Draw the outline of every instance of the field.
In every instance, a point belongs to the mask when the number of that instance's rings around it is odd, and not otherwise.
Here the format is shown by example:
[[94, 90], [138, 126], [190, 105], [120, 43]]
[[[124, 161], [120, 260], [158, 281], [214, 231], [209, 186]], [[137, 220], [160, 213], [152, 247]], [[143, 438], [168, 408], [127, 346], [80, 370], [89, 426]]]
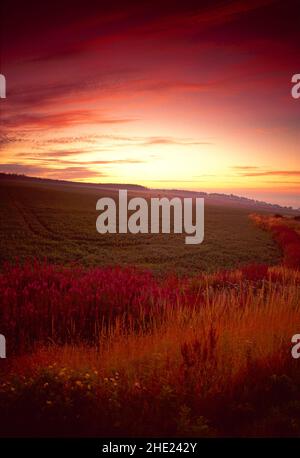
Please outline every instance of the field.
[[280, 251], [268, 233], [260, 230], [248, 219], [249, 209], [215, 204], [205, 205], [205, 233], [204, 242], [200, 245], [188, 246], [184, 245], [184, 235], [172, 234], [151, 235], [113, 234], [101, 235], [96, 232], [96, 219], [99, 214], [96, 210], [96, 201], [103, 196], [111, 196], [117, 198], [117, 191], [108, 190], [80, 189], [71, 186], [42, 184], [31, 182], [2, 180], [0, 184], [0, 210], [2, 216], [0, 222], [0, 262], [11, 261], [17, 257], [21, 260], [37, 258], [42, 259], [47, 258], [50, 262], [61, 264], [79, 263], [86, 266], [112, 265], [129, 266], [134, 265], [161, 273], [170, 272], [191, 275], [205, 271], [212, 272], [217, 270], [236, 267], [254, 262], [259, 263], [276, 264], [280, 258]]
[[300, 436], [300, 362], [291, 357], [291, 337], [300, 332], [300, 223], [296, 219], [263, 213], [250, 214], [249, 209], [232, 206], [208, 205], [206, 209], [205, 242], [199, 246], [187, 247], [180, 236], [148, 236], [141, 238], [130, 236], [100, 236], [95, 229], [95, 202], [101, 195], [94, 189], [75, 189], [30, 183], [2, 182], [1, 187], [1, 218], [0, 330], [7, 338], [8, 359], [0, 360], [0, 436], [182, 436], [194, 437], [246, 436]]

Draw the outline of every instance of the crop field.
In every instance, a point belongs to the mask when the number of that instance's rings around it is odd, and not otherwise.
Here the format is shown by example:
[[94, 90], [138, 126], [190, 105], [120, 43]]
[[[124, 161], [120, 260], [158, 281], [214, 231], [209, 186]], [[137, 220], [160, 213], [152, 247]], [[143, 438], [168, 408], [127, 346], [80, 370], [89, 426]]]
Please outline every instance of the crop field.
[[99, 235], [96, 231], [96, 200], [107, 193], [103, 190], [11, 181], [1, 183], [1, 215], [0, 332], [6, 337], [8, 358], [0, 360], [0, 436], [90, 436], [153, 437], [300, 436], [300, 363], [291, 357], [291, 337], [300, 330], [300, 221], [296, 218], [265, 213], [250, 213], [249, 209], [209, 204], [206, 208], [205, 241], [202, 245], [186, 246], [182, 236], [165, 236]]
[[269, 234], [254, 226], [248, 217], [250, 209], [209, 204], [205, 206], [205, 235], [203, 244], [186, 246], [184, 242], [184, 235], [178, 234], [110, 234], [100, 235], [96, 230], [96, 219], [99, 213], [96, 209], [96, 201], [102, 197], [117, 197], [117, 191], [111, 190], [79, 188], [63, 185], [50, 185], [31, 182], [2, 180], [0, 184], [0, 210], [2, 216], [0, 220], [0, 262], [16, 259], [24, 260], [30, 258], [47, 259], [52, 262], [62, 264], [78, 263], [85, 266], [134, 265], [161, 273], [169, 272], [189, 275], [205, 271], [208, 272], [245, 265], [254, 262], [259, 263], [276, 264], [280, 258], [280, 251]]

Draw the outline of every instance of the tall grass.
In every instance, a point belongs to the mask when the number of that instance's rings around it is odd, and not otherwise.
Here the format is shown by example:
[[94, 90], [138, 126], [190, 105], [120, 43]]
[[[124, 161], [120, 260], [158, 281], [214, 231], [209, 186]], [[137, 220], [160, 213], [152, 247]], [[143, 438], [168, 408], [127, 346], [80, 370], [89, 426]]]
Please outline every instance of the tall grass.
[[[294, 271], [288, 277], [284, 270], [276, 269], [263, 265], [248, 266], [236, 271], [221, 271], [215, 274], [198, 276], [193, 278], [179, 278], [172, 276], [160, 279], [154, 277], [150, 272], [136, 270], [132, 268], [123, 269], [117, 268], [64, 268], [45, 263], [36, 262], [23, 265], [7, 265], [4, 273], [0, 274], [0, 289], [1, 301], [0, 316], [1, 330], [7, 337], [10, 342], [10, 353], [18, 353], [32, 349], [37, 345], [50, 343], [61, 344], [71, 343], [75, 344], [82, 343], [99, 346], [101, 341], [101, 335], [109, 333], [113, 329], [119, 329], [123, 334], [149, 331], [165, 322], [169, 323], [169, 315], [179, 310], [185, 311], [184, 315], [209, 313], [213, 314], [215, 309], [221, 310], [226, 306], [238, 316], [239, 311], [244, 309], [249, 303], [253, 304], [262, 296], [261, 307], [265, 304], [265, 295], [273, 287], [277, 292], [279, 285], [283, 294], [298, 280], [298, 274]], [[262, 289], [261, 296], [257, 294]]]
[[0, 311], [1, 332], [7, 333], [8, 351], [15, 354], [15, 358], [8, 358], [0, 386], [1, 434], [49, 435], [194, 435], [199, 436], [222, 435], [274, 435], [279, 434], [296, 435], [300, 433], [298, 421], [300, 401], [297, 388], [300, 381], [299, 363], [290, 357], [291, 336], [300, 330], [300, 272], [284, 267], [250, 266], [234, 271], [181, 279], [174, 277], [157, 279], [148, 272], [117, 268], [99, 269], [71, 269], [36, 263], [7, 267], [0, 277], [0, 294], [3, 299]]
[[287, 266], [300, 269], [300, 225], [297, 220], [289, 218], [278, 218], [253, 214], [251, 217], [255, 224], [264, 229], [271, 232], [274, 238], [280, 246], [283, 252], [283, 261]]

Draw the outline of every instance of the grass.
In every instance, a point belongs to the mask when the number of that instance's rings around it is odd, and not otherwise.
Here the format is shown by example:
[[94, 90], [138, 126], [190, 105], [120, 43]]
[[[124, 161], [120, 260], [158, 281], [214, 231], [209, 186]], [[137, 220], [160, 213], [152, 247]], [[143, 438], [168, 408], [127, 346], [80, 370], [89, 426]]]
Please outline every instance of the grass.
[[267, 231], [271, 232], [273, 237], [281, 247], [283, 254], [283, 261], [285, 265], [298, 269], [300, 268], [300, 225], [299, 221], [291, 218], [283, 218], [269, 217], [253, 214], [251, 218], [257, 226], [262, 228]]
[[[220, 436], [233, 435], [277, 435], [296, 435], [300, 433], [299, 413], [300, 399], [298, 387], [300, 379], [299, 363], [290, 357], [290, 340], [299, 322], [300, 273], [283, 267], [263, 268], [249, 267], [242, 270], [202, 276], [188, 280], [158, 280], [143, 273], [135, 273], [135, 281], [128, 270], [117, 276], [119, 308], [109, 282], [95, 282], [104, 272], [89, 270], [81, 273], [85, 289], [79, 299], [75, 299], [80, 277], [71, 270], [36, 264], [32, 269], [13, 268], [2, 275], [1, 293], [10, 300], [4, 306], [5, 323], [15, 323], [15, 328], [9, 327], [15, 357], [5, 360], [0, 387], [0, 404], [4, 422], [1, 426], [1, 434], [6, 435], [172, 435]], [[89, 318], [94, 298], [89, 292], [99, 291], [110, 313], [109, 318], [101, 300], [97, 302], [97, 314], [94, 307], [91, 315], [99, 319], [91, 322]], [[108, 270], [102, 278], [116, 278], [116, 271]], [[44, 284], [44, 294], [37, 293]], [[19, 286], [9, 290], [8, 284]]]
[[[186, 246], [180, 237], [152, 237], [140, 238], [96, 235], [94, 204], [100, 195], [93, 190], [80, 191], [37, 184], [12, 183], [0, 184], [2, 213], [8, 216], [1, 220], [0, 324], [7, 341], [8, 358], [0, 361], [0, 436], [185, 436], [189, 437], [252, 436], [300, 436], [300, 362], [291, 357], [291, 337], [299, 332], [300, 318], [299, 222], [290, 218], [277, 218], [264, 214], [248, 216], [247, 210], [228, 207], [208, 206], [206, 210], [206, 243], [197, 247]], [[17, 254], [20, 261], [12, 261]]]
[[[3, 217], [0, 221], [0, 262], [11, 261], [17, 257], [21, 260], [37, 258], [41, 259], [46, 258], [53, 263], [65, 265], [75, 262], [85, 266], [133, 265], [160, 273], [169, 272], [190, 275], [204, 271], [213, 272], [222, 268], [233, 268], [255, 262], [260, 263], [275, 264], [279, 262], [280, 252], [270, 235], [253, 226], [248, 217], [249, 210], [232, 206], [207, 205], [205, 209], [205, 239], [201, 245], [188, 246], [184, 244], [184, 235], [145, 234], [135, 235], [130, 234], [120, 235], [109, 234], [101, 235], [96, 232], [95, 224], [98, 213], [95, 208], [97, 199], [108, 194], [103, 190], [71, 188], [73, 186], [56, 186], [30, 182], [1, 180], [0, 185], [0, 210]], [[109, 191], [112, 197], [117, 196], [116, 191]]]

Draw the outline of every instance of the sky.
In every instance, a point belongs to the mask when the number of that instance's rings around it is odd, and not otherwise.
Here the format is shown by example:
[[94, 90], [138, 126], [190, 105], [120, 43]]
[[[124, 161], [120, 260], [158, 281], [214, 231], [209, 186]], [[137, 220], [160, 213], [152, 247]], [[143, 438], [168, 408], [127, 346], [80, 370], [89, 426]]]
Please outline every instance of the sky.
[[49, 178], [88, 182], [141, 184], [148, 187], [186, 189], [235, 194], [300, 208], [300, 99], [291, 98], [292, 76], [300, 72], [299, 27], [300, 7], [299, 0], [279, 1], [275, 0], [171, 1], [106, 1], [16, 2], [12, 0], [2, 5], [1, 26], [0, 73], [5, 75], [7, 82], [7, 98], [0, 100], [1, 119], [0, 136], [0, 171]]

